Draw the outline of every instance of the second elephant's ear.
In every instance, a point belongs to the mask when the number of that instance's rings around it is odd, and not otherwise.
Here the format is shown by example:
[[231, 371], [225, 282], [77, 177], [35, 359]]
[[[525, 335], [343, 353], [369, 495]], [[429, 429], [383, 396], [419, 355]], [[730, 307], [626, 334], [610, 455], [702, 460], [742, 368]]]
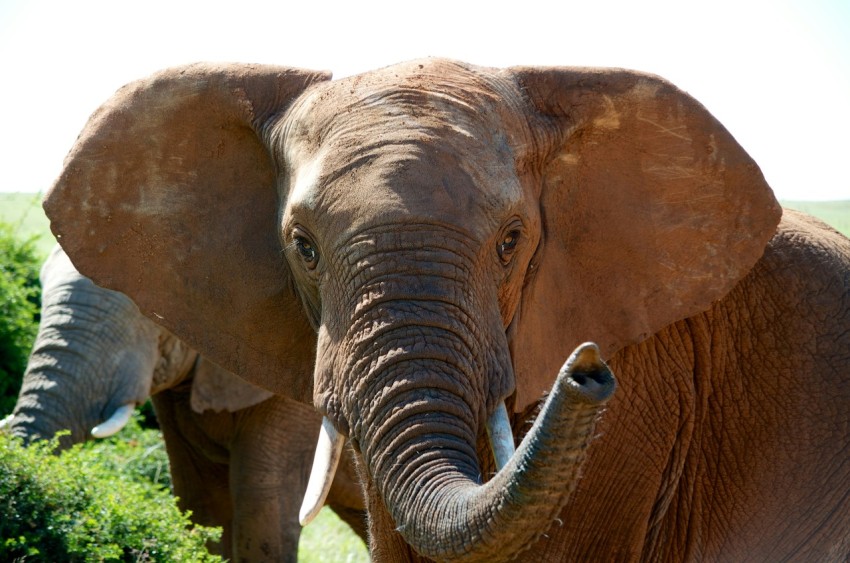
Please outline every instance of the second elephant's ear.
[[525, 290], [511, 340], [517, 375], [517, 410], [536, 400], [550, 388], [559, 367], [575, 346], [585, 341], [596, 341], [607, 358], [626, 345], [637, 343], [669, 324], [708, 309], [712, 302], [724, 296], [755, 265], [777, 225], [782, 212], [756, 164], [727, 131], [700, 103], [661, 78], [629, 71], [562, 68], [514, 68], [510, 72], [533, 106], [531, 121], [543, 155], [539, 198], [544, 232], [534, 271]]
[[260, 135], [264, 124], [313, 83], [329, 79], [328, 73], [259, 65], [196, 65], [167, 70], [122, 88], [91, 117], [68, 156], [62, 173], [43, 202], [52, 230], [77, 268], [100, 285], [127, 293], [147, 315], [220, 364], [269, 390], [310, 402], [314, 336], [294, 294], [289, 273], [278, 243], [276, 171]]
[[191, 408], [199, 414], [209, 410], [216, 412], [226, 411], [232, 413], [255, 405], [270, 398], [273, 394], [268, 391], [255, 386], [230, 372], [221, 368], [201, 355], [198, 355], [194, 366], [190, 400]]

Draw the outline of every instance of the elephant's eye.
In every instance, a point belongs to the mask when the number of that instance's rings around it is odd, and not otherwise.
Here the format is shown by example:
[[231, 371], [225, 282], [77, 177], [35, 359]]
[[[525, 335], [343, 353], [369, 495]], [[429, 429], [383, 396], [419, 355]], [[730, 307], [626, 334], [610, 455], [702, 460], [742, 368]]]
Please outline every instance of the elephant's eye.
[[305, 263], [309, 269], [315, 268], [318, 258], [318, 253], [312, 242], [308, 239], [302, 236], [296, 236], [294, 239], [294, 243], [297, 250], [302, 259]]
[[506, 233], [503, 239], [498, 246], [497, 250], [500, 258], [506, 264], [509, 262], [516, 248], [520, 235], [520, 231], [515, 229]]

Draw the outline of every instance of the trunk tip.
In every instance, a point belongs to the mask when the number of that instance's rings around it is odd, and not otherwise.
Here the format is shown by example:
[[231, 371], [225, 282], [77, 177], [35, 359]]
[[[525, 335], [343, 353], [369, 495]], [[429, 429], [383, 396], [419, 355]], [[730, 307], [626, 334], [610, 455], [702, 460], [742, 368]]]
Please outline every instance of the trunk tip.
[[594, 342], [587, 342], [580, 345], [575, 349], [559, 372], [558, 378], [559, 384], [564, 385], [583, 396], [590, 402], [602, 404], [606, 402], [613, 394], [616, 388], [616, 379], [608, 367], [602, 360], [599, 348]]

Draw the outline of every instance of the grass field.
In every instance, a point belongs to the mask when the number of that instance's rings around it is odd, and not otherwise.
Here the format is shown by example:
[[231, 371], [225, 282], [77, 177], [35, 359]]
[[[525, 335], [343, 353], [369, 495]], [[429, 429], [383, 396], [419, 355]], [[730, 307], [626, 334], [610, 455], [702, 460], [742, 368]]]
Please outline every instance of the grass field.
[[[348, 526], [338, 519], [332, 511], [324, 509], [316, 520], [304, 529], [299, 552], [299, 560], [311, 563], [356, 563], [369, 561], [367, 552], [363, 544], [351, 531]], [[48, 222], [42, 211], [40, 203], [41, 196], [37, 194], [15, 193], [0, 193], [0, 222], [9, 223], [20, 237], [37, 237], [37, 248], [45, 257], [55, 241], [49, 230]], [[782, 202], [785, 206], [800, 210], [819, 217], [850, 237], [850, 200], [834, 202]]]

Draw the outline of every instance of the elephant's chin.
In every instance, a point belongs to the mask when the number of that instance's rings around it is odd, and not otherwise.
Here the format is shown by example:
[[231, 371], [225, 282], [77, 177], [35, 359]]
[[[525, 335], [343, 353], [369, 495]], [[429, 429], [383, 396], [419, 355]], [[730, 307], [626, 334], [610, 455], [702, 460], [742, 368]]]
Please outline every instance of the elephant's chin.
[[[423, 430], [422, 417], [417, 419], [418, 426], [388, 417], [397, 427], [381, 433], [382, 443], [366, 445], [363, 451], [370, 479], [387, 510], [388, 522], [420, 555], [438, 561], [487, 561], [511, 559], [532, 544], [558, 515], [576, 486], [581, 465], [598, 416], [616, 388], [615, 377], [601, 360], [597, 346], [590, 343], [579, 346], [564, 365], [533, 426], [515, 452], [503, 459], [504, 465], [490, 481], [480, 485], [477, 459], [472, 444], [458, 445], [457, 436], [451, 436], [451, 427], [461, 422], [447, 417], [442, 418], [445, 431]], [[405, 399], [423, 401], [423, 397], [411, 392]], [[427, 415], [440, 417], [439, 405]], [[505, 428], [498, 428], [490, 433], [504, 433]], [[496, 451], [496, 457], [506, 455], [505, 451]]]

